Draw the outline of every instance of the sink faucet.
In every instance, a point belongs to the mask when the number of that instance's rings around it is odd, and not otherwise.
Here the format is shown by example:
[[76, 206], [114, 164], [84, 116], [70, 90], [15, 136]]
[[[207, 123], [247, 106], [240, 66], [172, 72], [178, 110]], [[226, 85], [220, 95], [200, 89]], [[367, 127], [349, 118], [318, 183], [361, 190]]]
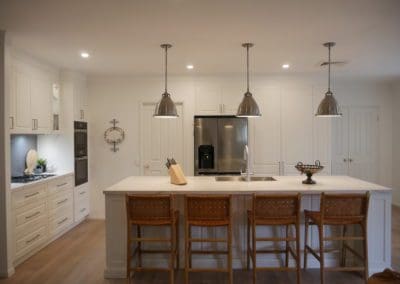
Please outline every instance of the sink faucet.
[[251, 176], [250, 169], [250, 162], [249, 153], [249, 149], [248, 145], [245, 145], [244, 150], [244, 154], [243, 152], [244, 158], [246, 161], [246, 171], [243, 173], [241, 173], [246, 175], [246, 181], [250, 181], [250, 174]]

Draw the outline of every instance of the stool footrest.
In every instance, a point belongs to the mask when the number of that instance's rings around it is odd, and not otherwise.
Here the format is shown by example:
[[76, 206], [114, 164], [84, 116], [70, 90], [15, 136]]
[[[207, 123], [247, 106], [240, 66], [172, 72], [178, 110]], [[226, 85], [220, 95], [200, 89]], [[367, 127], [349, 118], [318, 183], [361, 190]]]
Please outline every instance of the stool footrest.
[[211, 243], [224, 242], [228, 242], [228, 240], [227, 239], [219, 238], [202, 239], [200, 238], [189, 238], [188, 241], [191, 242], [196, 242]]
[[153, 238], [131, 238], [131, 242], [171, 242], [174, 240], [170, 239]]
[[226, 251], [221, 251], [205, 250], [192, 250], [188, 253], [193, 254], [227, 254], [230, 252]]
[[284, 237], [281, 238], [277, 237], [271, 237], [267, 238], [255, 238], [256, 243], [258, 241], [264, 242], [262, 241], [266, 242], [271, 241], [269, 242], [290, 241], [296, 241], [296, 238], [292, 237], [286, 237], [288, 238]]

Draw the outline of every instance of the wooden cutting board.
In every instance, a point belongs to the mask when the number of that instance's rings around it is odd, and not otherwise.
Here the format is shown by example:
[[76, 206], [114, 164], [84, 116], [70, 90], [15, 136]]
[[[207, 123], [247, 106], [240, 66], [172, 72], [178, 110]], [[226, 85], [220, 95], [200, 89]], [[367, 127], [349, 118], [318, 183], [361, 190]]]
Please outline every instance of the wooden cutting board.
[[34, 173], [34, 169], [36, 168], [38, 157], [37, 151], [33, 149], [31, 149], [27, 152], [26, 159], [26, 167], [27, 167], [24, 172], [25, 174], [30, 175]]

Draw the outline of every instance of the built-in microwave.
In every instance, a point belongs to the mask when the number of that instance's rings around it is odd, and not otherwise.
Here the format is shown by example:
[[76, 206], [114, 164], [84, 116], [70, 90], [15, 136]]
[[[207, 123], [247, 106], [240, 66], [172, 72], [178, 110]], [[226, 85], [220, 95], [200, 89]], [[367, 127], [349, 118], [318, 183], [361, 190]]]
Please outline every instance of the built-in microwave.
[[74, 124], [74, 145], [75, 167], [75, 186], [77, 186], [86, 183], [88, 180], [88, 155], [87, 126], [87, 122], [75, 121]]

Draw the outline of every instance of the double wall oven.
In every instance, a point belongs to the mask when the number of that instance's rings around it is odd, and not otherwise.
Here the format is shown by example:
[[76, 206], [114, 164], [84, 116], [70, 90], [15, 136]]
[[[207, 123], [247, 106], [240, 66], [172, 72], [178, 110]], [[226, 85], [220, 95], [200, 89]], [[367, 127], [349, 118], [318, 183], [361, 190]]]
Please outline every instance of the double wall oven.
[[88, 180], [88, 151], [87, 126], [87, 122], [75, 121], [74, 124], [74, 144], [75, 166], [75, 186], [78, 186], [87, 182]]

